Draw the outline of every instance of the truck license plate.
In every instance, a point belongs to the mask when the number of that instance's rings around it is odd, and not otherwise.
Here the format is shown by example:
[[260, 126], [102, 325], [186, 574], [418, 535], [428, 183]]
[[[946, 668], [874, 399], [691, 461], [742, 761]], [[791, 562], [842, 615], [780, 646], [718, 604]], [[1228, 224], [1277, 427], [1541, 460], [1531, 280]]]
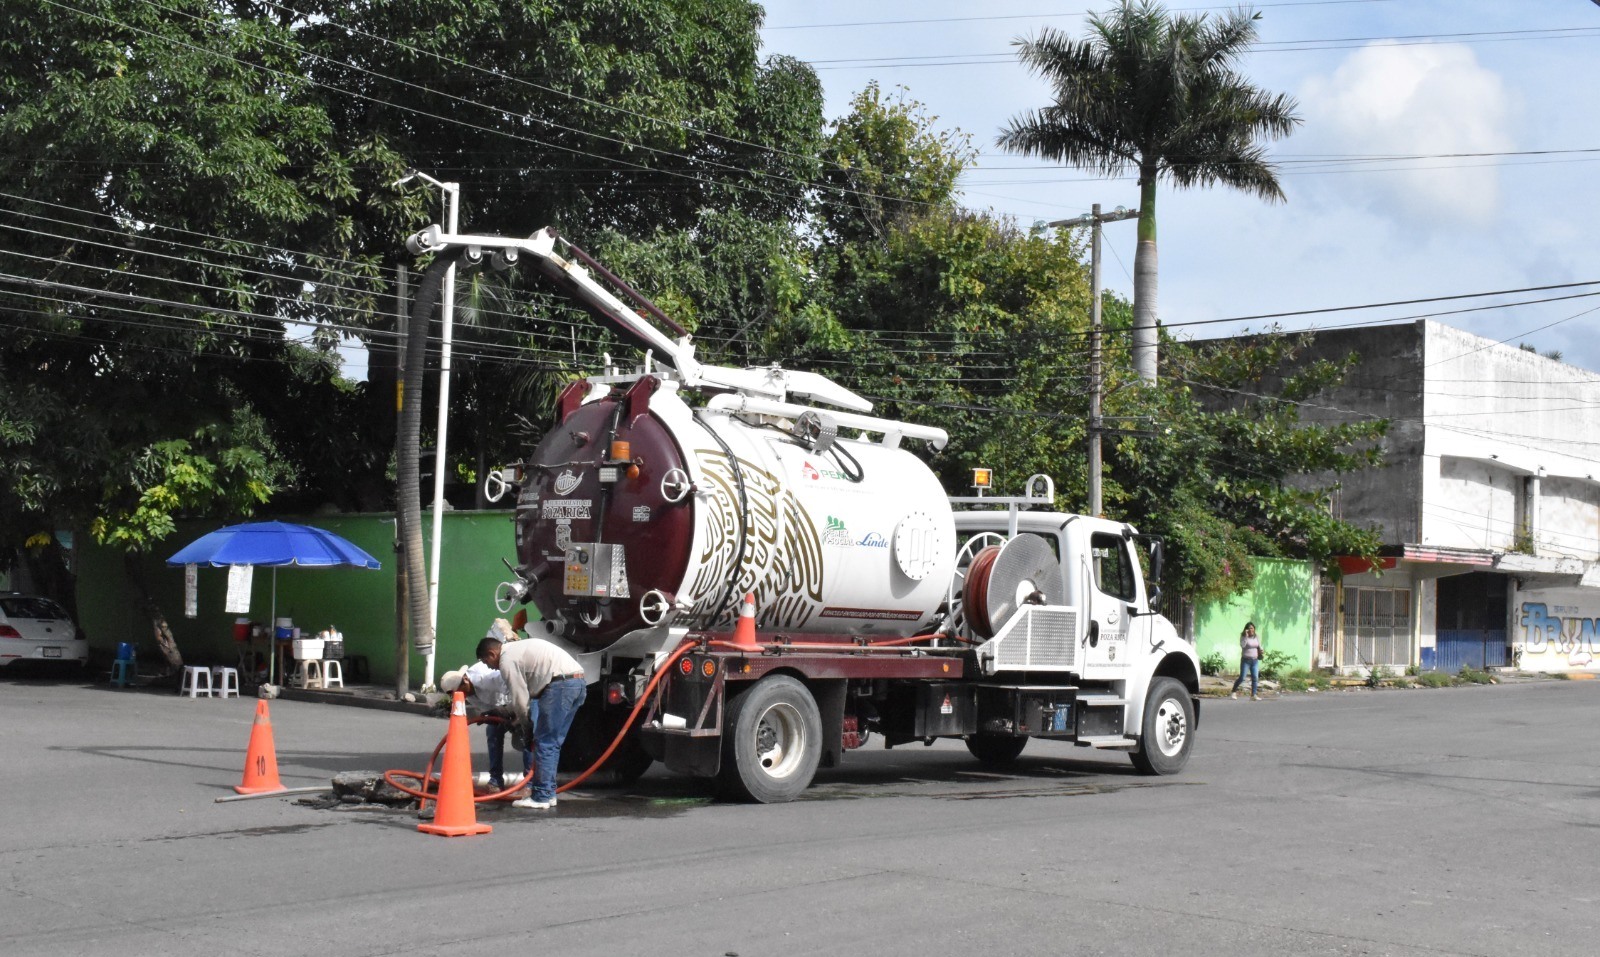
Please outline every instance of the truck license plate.
[[57, 658], [61, 657], [62, 651], [60, 647], [44, 647], [42, 650], [43, 656], [49, 658]]

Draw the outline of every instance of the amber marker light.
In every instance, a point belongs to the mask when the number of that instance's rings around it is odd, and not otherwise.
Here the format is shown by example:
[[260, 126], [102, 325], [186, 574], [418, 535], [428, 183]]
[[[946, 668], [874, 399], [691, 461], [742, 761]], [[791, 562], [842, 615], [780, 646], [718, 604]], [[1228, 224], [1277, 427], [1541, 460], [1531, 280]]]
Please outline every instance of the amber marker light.
[[975, 468], [973, 471], [973, 487], [980, 490], [992, 488], [992, 470], [987, 468]]
[[708, 659], [703, 662], [701, 667], [703, 675], [708, 678], [714, 676], [716, 671], [716, 661]]

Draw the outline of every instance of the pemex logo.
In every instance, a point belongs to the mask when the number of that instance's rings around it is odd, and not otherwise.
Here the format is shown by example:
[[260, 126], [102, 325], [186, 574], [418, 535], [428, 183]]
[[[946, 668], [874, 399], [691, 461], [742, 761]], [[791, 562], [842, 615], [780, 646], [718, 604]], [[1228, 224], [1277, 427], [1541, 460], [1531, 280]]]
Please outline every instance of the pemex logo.
[[823, 533], [822, 540], [824, 545], [832, 545], [849, 546], [854, 543], [845, 522], [834, 516], [828, 515]]

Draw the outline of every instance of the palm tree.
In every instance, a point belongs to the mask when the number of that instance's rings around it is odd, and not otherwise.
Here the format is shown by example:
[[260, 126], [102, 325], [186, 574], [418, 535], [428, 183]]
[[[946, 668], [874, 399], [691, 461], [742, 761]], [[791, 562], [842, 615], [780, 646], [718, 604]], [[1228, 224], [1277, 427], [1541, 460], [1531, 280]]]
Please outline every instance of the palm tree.
[[1106, 177], [1137, 171], [1140, 200], [1134, 283], [1134, 367], [1143, 382], [1154, 383], [1156, 375], [1157, 312], [1156, 184], [1162, 176], [1181, 188], [1221, 183], [1279, 202], [1285, 196], [1258, 140], [1286, 137], [1301, 121], [1292, 98], [1259, 90], [1233, 69], [1240, 55], [1257, 38], [1256, 15], [1243, 8], [1220, 17], [1172, 15], [1151, 0], [1124, 0], [1108, 13], [1089, 16], [1090, 38], [1080, 41], [1047, 27], [1034, 39], [1018, 39], [1020, 61], [1052, 84], [1054, 104], [1013, 117], [998, 138], [1002, 148], [1093, 170]]

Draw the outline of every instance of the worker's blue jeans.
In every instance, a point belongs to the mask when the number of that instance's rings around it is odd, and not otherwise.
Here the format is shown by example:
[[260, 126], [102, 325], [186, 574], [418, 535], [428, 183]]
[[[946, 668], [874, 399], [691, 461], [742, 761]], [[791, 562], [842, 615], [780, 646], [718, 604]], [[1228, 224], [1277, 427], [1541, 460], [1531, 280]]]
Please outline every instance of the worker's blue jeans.
[[1253, 658], [1241, 658], [1240, 673], [1233, 686], [1232, 691], [1236, 693], [1245, 679], [1246, 675], [1250, 676], [1252, 696], [1258, 694], [1259, 678], [1259, 659]]
[[[510, 723], [489, 721], [485, 723], [485, 729], [489, 766], [489, 774], [491, 782], [503, 781], [505, 737], [510, 733]], [[522, 751], [524, 779], [530, 778], [534, 763], [534, 754], [531, 749]], [[525, 779], [524, 786], [528, 783]]]
[[[551, 682], [536, 701], [530, 702], [530, 718], [534, 723], [535, 765], [532, 798], [536, 801], [549, 801], [555, 798], [558, 762], [562, 746], [579, 708], [587, 697], [587, 686], [584, 678], [565, 678]], [[537, 715], [532, 714], [537, 707]]]

